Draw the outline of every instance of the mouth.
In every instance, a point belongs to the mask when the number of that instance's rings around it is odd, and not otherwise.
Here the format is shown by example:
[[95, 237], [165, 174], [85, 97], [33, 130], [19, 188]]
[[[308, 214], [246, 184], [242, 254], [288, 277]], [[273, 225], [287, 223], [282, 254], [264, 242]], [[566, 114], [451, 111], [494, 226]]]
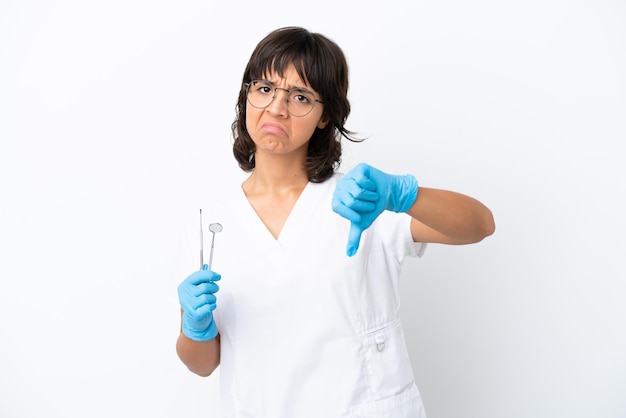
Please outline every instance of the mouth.
[[261, 131], [266, 133], [284, 135], [287, 133], [284, 127], [281, 125], [277, 123], [271, 122], [266, 122], [261, 125]]

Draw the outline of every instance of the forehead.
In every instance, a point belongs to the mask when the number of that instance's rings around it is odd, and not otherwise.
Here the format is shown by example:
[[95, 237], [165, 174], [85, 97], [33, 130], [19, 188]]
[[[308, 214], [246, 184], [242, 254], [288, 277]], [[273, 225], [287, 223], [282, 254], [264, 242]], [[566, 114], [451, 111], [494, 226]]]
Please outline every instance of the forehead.
[[293, 64], [291, 64], [281, 71], [274, 69], [267, 69], [262, 73], [262, 78], [267, 80], [276, 85], [283, 85], [289, 87], [306, 87], [311, 90], [311, 87], [305, 78], [302, 77]]
[[285, 56], [280, 57], [274, 57], [273, 59], [265, 61], [264, 65], [258, 66], [256, 71], [251, 67], [250, 75], [254, 77], [255, 74], [267, 80], [276, 81], [283, 80], [294, 83], [301, 86], [310, 86], [308, 81], [304, 64], [301, 60], [297, 61], [288, 60]]

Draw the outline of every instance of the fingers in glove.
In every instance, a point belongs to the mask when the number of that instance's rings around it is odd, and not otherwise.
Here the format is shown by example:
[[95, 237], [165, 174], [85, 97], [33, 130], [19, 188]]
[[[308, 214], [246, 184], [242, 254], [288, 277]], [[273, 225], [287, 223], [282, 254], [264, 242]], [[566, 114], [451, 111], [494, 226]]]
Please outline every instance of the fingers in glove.
[[186, 277], [185, 281], [192, 285], [196, 285], [200, 283], [207, 282], [212, 282], [221, 280], [221, 275], [210, 270], [199, 270]]
[[346, 251], [348, 256], [352, 257], [357, 251], [359, 247], [360, 241], [361, 236], [363, 231], [359, 225], [353, 222], [352, 221], [350, 229], [348, 242]]
[[365, 200], [374, 202], [379, 200], [379, 196], [376, 184], [368, 178], [364, 177], [351, 177], [347, 176], [339, 180], [337, 187], [337, 189], [342, 191], [348, 194], [357, 200]]
[[204, 294], [211, 294], [215, 293], [219, 290], [219, 286], [213, 282], [204, 282], [198, 284], [194, 286], [189, 287], [189, 291], [191, 295], [195, 297], [199, 297]]
[[199, 320], [203, 318], [208, 314], [212, 313], [216, 306], [216, 300], [215, 296], [211, 295], [206, 295], [206, 298], [199, 298], [194, 300], [195, 304], [191, 306], [186, 310], [183, 308], [184, 312], [188, 315], [195, 320]]
[[333, 200], [332, 205], [332, 209], [337, 213], [343, 217], [353, 222], [361, 222], [361, 215], [356, 211], [339, 201]]
[[[373, 200], [371, 195], [369, 195], [364, 199], [358, 196], [357, 197], [342, 190], [336, 190], [332, 202], [334, 210], [339, 213], [342, 206], [357, 212], [369, 212], [375, 209], [376, 205], [376, 200]], [[375, 198], [377, 199], [378, 195], [373, 192], [366, 192], [369, 193], [373, 193]]]

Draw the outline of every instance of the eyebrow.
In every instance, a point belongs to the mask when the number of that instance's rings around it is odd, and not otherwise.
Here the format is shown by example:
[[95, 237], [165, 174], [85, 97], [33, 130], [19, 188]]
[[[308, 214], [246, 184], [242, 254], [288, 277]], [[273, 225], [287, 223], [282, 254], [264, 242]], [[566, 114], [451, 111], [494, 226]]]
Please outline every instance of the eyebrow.
[[[312, 93], [314, 92], [310, 89], [304, 86], [291, 85], [287, 85], [286, 87], [289, 91], [290, 90], [296, 89], [306, 91]], [[260, 79], [267, 82], [273, 86], [275, 86], [278, 84], [274, 81], [269, 79]]]

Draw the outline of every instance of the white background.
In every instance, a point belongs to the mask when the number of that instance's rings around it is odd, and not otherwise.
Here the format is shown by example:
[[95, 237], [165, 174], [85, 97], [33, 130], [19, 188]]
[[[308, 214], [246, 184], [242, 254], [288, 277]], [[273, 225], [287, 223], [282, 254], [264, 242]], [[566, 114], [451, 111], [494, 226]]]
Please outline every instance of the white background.
[[457, 247], [431, 245], [423, 259], [407, 261], [403, 282], [403, 313], [413, 364], [429, 418], [626, 418], [626, 271], [624, 267], [626, 128], [626, 4], [621, 1], [389, 1], [373, 3], [332, 1], [301, 2], [161, 1], [136, 0], [76, 1], [0, 0], [0, 416], [4, 418], [39, 417], [217, 417], [218, 378], [203, 379], [188, 372], [174, 353], [179, 319], [171, 268], [182, 215], [196, 212], [200, 201], [238, 184], [243, 177], [232, 158], [230, 129], [242, 71], [255, 44], [271, 30], [284, 25], [301, 25], [331, 37], [342, 46], [350, 63], [352, 112], [347, 127], [370, 138], [363, 144], [345, 143], [344, 172], [362, 159], [388, 172], [415, 174], [422, 185], [460, 191], [480, 199], [494, 211], [497, 233], [477, 245]]

